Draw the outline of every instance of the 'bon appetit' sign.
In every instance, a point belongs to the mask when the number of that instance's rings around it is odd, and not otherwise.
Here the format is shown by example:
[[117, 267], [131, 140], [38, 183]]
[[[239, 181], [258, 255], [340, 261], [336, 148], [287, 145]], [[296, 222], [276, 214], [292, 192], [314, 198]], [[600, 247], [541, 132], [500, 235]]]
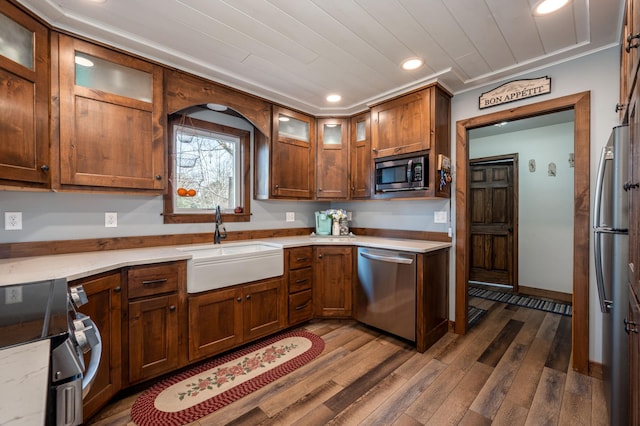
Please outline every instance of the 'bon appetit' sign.
[[479, 108], [482, 109], [495, 106], [502, 104], [536, 96], [551, 92], [551, 77], [541, 77], [543, 78], [517, 80], [506, 83], [490, 91], [483, 93], [479, 98]]

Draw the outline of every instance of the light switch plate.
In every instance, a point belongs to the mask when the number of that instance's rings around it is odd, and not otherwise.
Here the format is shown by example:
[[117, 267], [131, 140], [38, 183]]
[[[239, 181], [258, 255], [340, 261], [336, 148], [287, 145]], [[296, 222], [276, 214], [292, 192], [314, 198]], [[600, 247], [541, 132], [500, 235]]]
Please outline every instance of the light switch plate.
[[5, 212], [5, 230], [22, 230], [22, 212]]
[[434, 214], [434, 223], [447, 223], [447, 212], [445, 211], [435, 211]]
[[286, 222], [294, 222], [295, 220], [295, 212], [286, 212]]
[[117, 212], [105, 212], [105, 227], [117, 227]]

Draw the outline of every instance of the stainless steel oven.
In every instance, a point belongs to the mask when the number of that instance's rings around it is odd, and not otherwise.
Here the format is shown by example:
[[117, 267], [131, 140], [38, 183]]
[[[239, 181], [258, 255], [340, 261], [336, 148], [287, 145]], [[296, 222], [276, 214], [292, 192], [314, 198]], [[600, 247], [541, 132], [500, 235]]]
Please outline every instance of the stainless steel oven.
[[[12, 381], [29, 380], [32, 374], [47, 374], [44, 379], [47, 389], [35, 389], [26, 411], [16, 395], [16, 400], [9, 398], [1, 401], [0, 423], [28, 415], [32, 423], [58, 426], [79, 425], [83, 422], [82, 407], [83, 396], [87, 394], [97, 371], [101, 354], [101, 341], [99, 331], [91, 318], [76, 311], [77, 307], [86, 302], [87, 298], [81, 286], [68, 289], [67, 279], [54, 279], [37, 282], [23, 283], [0, 287], [0, 350], [8, 357], [13, 353], [17, 354], [11, 361], [14, 370], [3, 372]], [[48, 368], [36, 370], [26, 362], [14, 358], [20, 356], [19, 346], [49, 348], [48, 353], [37, 353]], [[91, 351], [88, 366], [84, 362], [84, 353]], [[6, 381], [0, 381], [0, 386], [11, 386]], [[45, 346], [34, 344], [48, 340]], [[2, 393], [12, 395], [10, 391]]]
[[375, 192], [385, 192], [415, 190], [427, 189], [429, 185], [428, 179], [429, 171], [429, 158], [427, 153], [413, 154], [375, 159]]

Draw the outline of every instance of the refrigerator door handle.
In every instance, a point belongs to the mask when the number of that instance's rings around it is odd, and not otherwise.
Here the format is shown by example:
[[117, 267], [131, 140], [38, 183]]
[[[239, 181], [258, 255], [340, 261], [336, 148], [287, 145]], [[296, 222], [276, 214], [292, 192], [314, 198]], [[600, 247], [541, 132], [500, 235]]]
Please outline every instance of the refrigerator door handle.
[[608, 159], [607, 157], [611, 155], [611, 152], [606, 145], [602, 150], [597, 171], [596, 185], [594, 199], [594, 257], [595, 263], [596, 281], [599, 298], [600, 308], [602, 313], [609, 313], [612, 301], [608, 300], [605, 293], [604, 278], [602, 250], [602, 233], [600, 219], [606, 163]]

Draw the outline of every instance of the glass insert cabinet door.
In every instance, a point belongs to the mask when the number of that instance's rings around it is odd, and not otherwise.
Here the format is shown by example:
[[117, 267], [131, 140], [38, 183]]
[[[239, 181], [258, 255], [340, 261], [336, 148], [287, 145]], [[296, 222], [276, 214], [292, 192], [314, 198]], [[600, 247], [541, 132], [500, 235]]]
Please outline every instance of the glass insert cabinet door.
[[338, 145], [342, 144], [342, 124], [324, 124], [323, 129], [323, 144], [328, 145]]
[[300, 141], [309, 142], [310, 133], [309, 129], [310, 129], [309, 123], [281, 113], [278, 116], [279, 135], [282, 137], [294, 139]]
[[0, 54], [5, 57], [29, 69], [34, 70], [34, 33], [0, 12]]

